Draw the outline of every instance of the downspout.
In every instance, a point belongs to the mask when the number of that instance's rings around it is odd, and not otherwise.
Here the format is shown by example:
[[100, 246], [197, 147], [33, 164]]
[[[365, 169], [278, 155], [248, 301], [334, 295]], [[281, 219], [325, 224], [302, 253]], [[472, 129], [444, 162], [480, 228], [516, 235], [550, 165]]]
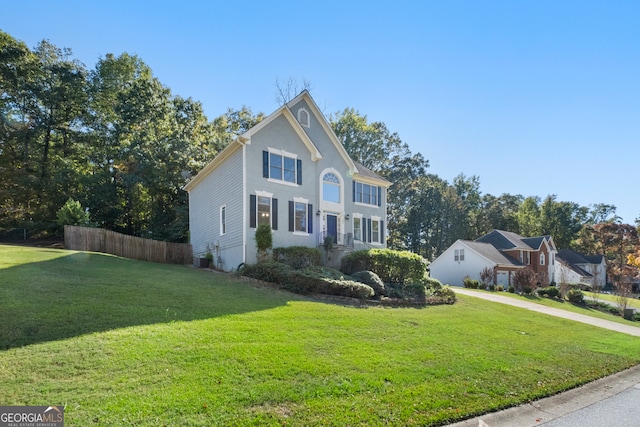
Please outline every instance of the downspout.
[[246, 263], [247, 257], [246, 258], [247, 244], [247, 209], [248, 211], [246, 204], [247, 200], [246, 169], [246, 144], [243, 143], [242, 148], [242, 236], [243, 252], [242, 263]]

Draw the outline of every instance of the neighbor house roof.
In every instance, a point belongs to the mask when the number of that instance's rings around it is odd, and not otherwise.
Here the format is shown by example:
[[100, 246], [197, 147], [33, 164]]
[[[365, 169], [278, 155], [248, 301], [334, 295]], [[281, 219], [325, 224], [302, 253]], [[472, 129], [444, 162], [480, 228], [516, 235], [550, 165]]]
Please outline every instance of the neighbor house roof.
[[475, 241], [460, 241], [469, 247], [479, 254], [495, 264], [501, 266], [509, 265], [510, 266], [524, 266], [520, 261], [501, 252], [494, 246], [490, 243], [481, 242]]
[[516, 233], [496, 229], [475, 240], [478, 242], [490, 243], [499, 250], [539, 250], [544, 241], [551, 242], [551, 236], [546, 235], [533, 237], [523, 237]]

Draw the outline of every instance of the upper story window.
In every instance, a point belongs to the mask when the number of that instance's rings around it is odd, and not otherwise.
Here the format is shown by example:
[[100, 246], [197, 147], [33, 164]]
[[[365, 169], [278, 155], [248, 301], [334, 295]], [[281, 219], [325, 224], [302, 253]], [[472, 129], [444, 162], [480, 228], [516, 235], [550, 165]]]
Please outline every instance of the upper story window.
[[298, 121], [302, 126], [306, 127], [310, 127], [310, 116], [308, 112], [305, 108], [300, 108], [297, 113], [298, 117]]
[[381, 206], [381, 187], [377, 186], [354, 181], [354, 202], [366, 204], [370, 205]]
[[295, 184], [302, 185], [302, 163], [295, 154], [288, 153], [282, 150], [271, 149], [268, 151], [263, 151], [263, 177], [275, 181], [279, 181], [283, 183]]
[[545, 255], [546, 254], [542, 253], [540, 255], [540, 265], [543, 266], [544, 266], [546, 261]]
[[333, 173], [329, 172], [323, 176], [323, 200], [329, 202], [340, 203], [340, 181], [337, 176]]
[[454, 254], [454, 260], [457, 261], [464, 261], [464, 249], [455, 249]]

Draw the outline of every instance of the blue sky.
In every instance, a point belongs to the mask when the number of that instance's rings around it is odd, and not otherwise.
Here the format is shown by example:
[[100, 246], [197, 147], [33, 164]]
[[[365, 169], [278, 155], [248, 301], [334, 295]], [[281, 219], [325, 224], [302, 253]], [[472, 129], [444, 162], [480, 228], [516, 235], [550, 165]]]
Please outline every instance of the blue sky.
[[558, 200], [583, 204], [606, 203], [615, 205], [624, 222], [631, 223], [640, 215], [637, 172], [640, 146], [640, 1], [511, 1], [255, 1], [81, 1], [27, 0], [4, 2], [0, 14], [0, 29], [33, 47], [45, 37], [57, 46], [71, 48], [74, 56], [91, 69], [106, 53], [136, 53], [174, 94], [201, 101], [210, 120], [231, 108], [251, 107], [253, 111], [269, 113], [276, 109], [276, 80], [310, 81], [312, 96], [327, 115], [352, 106], [372, 121], [382, 121], [416, 152], [421, 152], [431, 163], [430, 171], [449, 181], [459, 174], [479, 176], [482, 193], [533, 196], [557, 195]]

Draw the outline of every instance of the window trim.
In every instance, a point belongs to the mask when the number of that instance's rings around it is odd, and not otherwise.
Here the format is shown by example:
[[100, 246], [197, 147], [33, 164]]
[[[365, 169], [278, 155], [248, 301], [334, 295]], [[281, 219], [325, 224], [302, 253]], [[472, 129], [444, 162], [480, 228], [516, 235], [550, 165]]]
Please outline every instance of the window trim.
[[[331, 203], [338, 204], [342, 203], [342, 183], [340, 178], [336, 172], [330, 170], [323, 173], [321, 180], [322, 190], [322, 201], [327, 203]], [[337, 201], [331, 200], [327, 200], [325, 197], [327, 193], [325, 190], [325, 185], [329, 185], [333, 186], [337, 188], [337, 193], [338, 199]], [[338, 182], [329, 181], [325, 180], [325, 176], [329, 175], [330, 173]]]
[[464, 253], [464, 248], [454, 249], [454, 262], [462, 262], [465, 260]]
[[[303, 107], [302, 107], [298, 109], [297, 114], [297, 119], [301, 126], [308, 128], [310, 128], [310, 113]], [[302, 119], [303, 115], [306, 115], [306, 120]]]
[[[266, 160], [263, 157], [263, 163], [266, 161], [266, 165], [262, 165], [264, 169], [266, 166], [266, 171], [263, 170], [263, 177], [267, 179], [270, 182], [296, 187], [300, 186], [302, 183], [301, 181], [302, 165], [298, 155], [284, 150], [271, 147], [266, 147], [268, 148], [263, 152], [266, 153]], [[271, 177], [272, 164], [271, 159], [272, 155], [276, 155], [281, 157], [280, 169], [282, 178], [280, 179]], [[293, 181], [289, 181], [285, 179], [285, 158], [291, 159], [293, 162]]]
[[[364, 242], [363, 235], [363, 226], [362, 228], [363, 216], [360, 214], [353, 214], [352, 223], [353, 237], [354, 241]], [[355, 223], [356, 219], [358, 219], [360, 223], [360, 227], [356, 228]], [[359, 238], [356, 237], [356, 230], [357, 229], [359, 230], [360, 234]]]
[[220, 216], [219, 214], [220, 222], [220, 236], [222, 236], [226, 235], [226, 205], [221, 205], [220, 208]]
[[[382, 206], [382, 187], [376, 185], [354, 180], [353, 183], [353, 200], [356, 205], [367, 206], [375, 206], [379, 207]], [[368, 202], [364, 201], [365, 186], [369, 187], [369, 193], [368, 191], [369, 198]], [[361, 189], [359, 192], [358, 190], [359, 185]]]

